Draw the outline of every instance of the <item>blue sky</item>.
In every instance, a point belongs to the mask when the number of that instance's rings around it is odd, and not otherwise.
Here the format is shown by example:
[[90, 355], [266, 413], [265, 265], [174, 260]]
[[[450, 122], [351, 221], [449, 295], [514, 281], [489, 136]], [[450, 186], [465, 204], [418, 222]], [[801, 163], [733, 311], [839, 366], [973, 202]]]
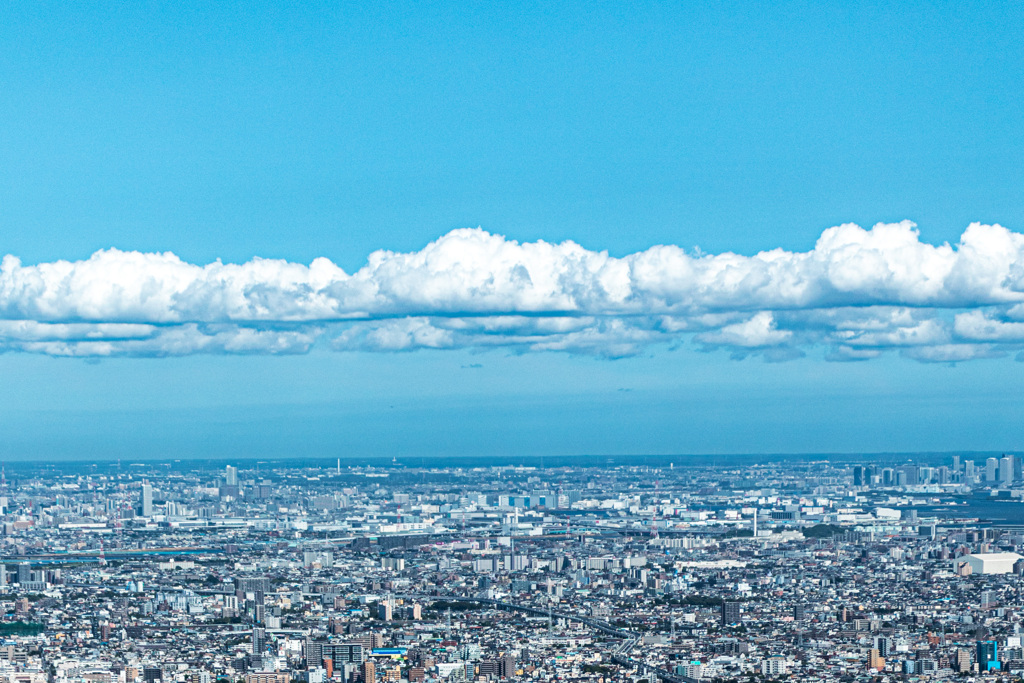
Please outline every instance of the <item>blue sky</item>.
[[[51, 3], [0, 7], [0, 252], [21, 259], [0, 289], [0, 318], [11, 322], [0, 358], [0, 458], [213, 456], [775, 452], [1013, 449], [1021, 444], [1022, 312], [1015, 308], [1019, 259], [993, 265], [1024, 230], [1023, 10], [1009, 3], [906, 3], [897, 8], [857, 3], [573, 4], [307, 3], [74, 5]], [[122, 293], [138, 288], [170, 293], [155, 304]], [[239, 281], [246, 307], [219, 304]], [[241, 271], [199, 271], [215, 260], [249, 266]], [[370, 272], [366, 260], [378, 249], [396, 253]], [[645, 269], [619, 298], [617, 277]], [[781, 265], [754, 255], [786, 249]], [[720, 276], [724, 268], [744, 275], [742, 287]], [[459, 258], [477, 269], [443, 269]], [[745, 258], [703, 260], [731, 251]]]

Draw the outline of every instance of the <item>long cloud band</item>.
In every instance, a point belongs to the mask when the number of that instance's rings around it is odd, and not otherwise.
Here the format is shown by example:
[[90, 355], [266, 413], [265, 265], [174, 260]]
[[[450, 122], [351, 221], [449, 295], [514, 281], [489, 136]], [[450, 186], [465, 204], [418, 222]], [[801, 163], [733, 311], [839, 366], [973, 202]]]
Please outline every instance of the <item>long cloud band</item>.
[[851, 223], [827, 229], [810, 252], [766, 251], [749, 257], [730, 253], [709, 255], [663, 244], [619, 259], [572, 243], [521, 243], [477, 229], [454, 230], [414, 253], [374, 252], [363, 267], [350, 275], [324, 257], [308, 265], [258, 258], [243, 264], [189, 264], [172, 254], [101, 250], [85, 261], [25, 265], [11, 255], [0, 263], [0, 348], [62, 356], [160, 356], [199, 353], [302, 353], [319, 344], [340, 350], [395, 351], [419, 349], [504, 348], [519, 352], [556, 350], [610, 357], [633, 355], [654, 344], [691, 341], [703, 349], [724, 348], [737, 357], [756, 354], [770, 360], [786, 360], [820, 347], [833, 360], [865, 360], [892, 349], [922, 361], [954, 361], [1019, 353], [1024, 347], [1024, 236], [997, 225], [970, 224], [956, 245], [923, 243], [913, 223], [905, 222], [864, 229]]

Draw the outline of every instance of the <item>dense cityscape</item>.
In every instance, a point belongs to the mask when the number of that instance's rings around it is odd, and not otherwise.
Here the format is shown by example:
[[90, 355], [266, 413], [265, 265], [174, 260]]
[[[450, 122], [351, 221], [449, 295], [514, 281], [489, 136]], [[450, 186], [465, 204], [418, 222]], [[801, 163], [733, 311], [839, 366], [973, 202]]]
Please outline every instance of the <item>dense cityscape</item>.
[[1024, 487], [1020, 457], [950, 457], [943, 463], [790, 461], [644, 465], [439, 467], [400, 464], [299, 466], [285, 462], [192, 467], [187, 463], [6, 469], [0, 482], [4, 515], [0, 673], [8, 683], [245, 683], [516, 680], [541, 681], [890, 680], [965, 677], [974, 680], [1017, 679], [1024, 670], [1021, 576], [1024, 568]]

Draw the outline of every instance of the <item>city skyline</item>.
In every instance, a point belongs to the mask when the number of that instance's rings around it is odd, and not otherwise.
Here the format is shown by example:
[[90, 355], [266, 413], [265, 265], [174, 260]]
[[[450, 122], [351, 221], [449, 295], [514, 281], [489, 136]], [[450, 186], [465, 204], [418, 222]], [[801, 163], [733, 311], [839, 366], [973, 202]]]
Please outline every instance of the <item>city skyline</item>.
[[780, 2], [288, 2], [180, 3], [5, 3], [0, 15], [0, 683], [915, 683], [1024, 681], [1024, 40], [1024, 4], [933, 0], [897, 4]]

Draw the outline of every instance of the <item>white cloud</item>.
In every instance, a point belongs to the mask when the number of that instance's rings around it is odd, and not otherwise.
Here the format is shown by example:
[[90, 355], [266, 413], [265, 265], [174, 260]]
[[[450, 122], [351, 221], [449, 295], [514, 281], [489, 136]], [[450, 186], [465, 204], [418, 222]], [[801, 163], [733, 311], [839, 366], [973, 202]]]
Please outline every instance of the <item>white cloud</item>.
[[706, 345], [748, 348], [755, 348], [777, 346], [785, 343], [793, 337], [793, 332], [789, 330], [780, 330], [776, 328], [774, 317], [771, 312], [763, 311], [757, 313], [744, 322], [727, 325], [714, 332], [707, 332], [696, 335], [695, 340]]
[[463, 348], [505, 348], [518, 352], [557, 350], [611, 357], [634, 354], [655, 343], [678, 344], [690, 339], [705, 347], [725, 348], [740, 356], [755, 352], [772, 361], [793, 358], [819, 345], [832, 360], [866, 360], [893, 348], [919, 360], [961, 360], [1016, 352], [1024, 343], [1024, 236], [997, 225], [971, 224], [956, 245], [923, 243], [913, 223], [905, 222], [864, 229], [850, 223], [825, 230], [809, 252], [776, 249], [749, 256], [727, 253], [710, 255], [665, 244], [619, 258], [572, 243], [521, 243], [477, 229], [455, 230], [413, 253], [373, 252], [363, 267], [350, 275], [324, 257], [308, 265], [258, 258], [243, 264], [189, 264], [173, 254], [104, 250], [83, 261], [26, 265], [9, 255], [0, 262], [0, 348], [57, 355], [179, 355], [193, 353], [302, 353], [322, 339], [338, 350], [388, 351]]

